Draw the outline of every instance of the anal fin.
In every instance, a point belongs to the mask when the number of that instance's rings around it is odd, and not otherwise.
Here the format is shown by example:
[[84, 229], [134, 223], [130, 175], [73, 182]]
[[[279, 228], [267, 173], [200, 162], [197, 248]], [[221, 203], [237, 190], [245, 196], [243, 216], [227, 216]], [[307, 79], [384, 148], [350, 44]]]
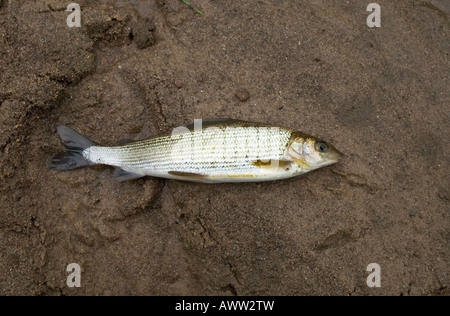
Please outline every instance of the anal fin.
[[121, 181], [125, 181], [134, 180], [145, 176], [143, 175], [130, 172], [127, 171], [117, 167], [114, 171], [114, 174], [113, 174], [116, 180]]

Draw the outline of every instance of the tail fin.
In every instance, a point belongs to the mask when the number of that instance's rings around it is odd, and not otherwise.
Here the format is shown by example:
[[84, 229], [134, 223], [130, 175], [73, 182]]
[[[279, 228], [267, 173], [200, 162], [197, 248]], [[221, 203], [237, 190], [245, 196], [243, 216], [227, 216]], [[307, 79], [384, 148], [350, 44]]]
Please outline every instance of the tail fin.
[[50, 169], [58, 170], [63, 171], [88, 166], [93, 164], [82, 155], [82, 154], [85, 149], [98, 144], [90, 140], [68, 127], [57, 124], [57, 130], [60, 137], [63, 145], [67, 148], [67, 151], [59, 154], [54, 157], [48, 165]]

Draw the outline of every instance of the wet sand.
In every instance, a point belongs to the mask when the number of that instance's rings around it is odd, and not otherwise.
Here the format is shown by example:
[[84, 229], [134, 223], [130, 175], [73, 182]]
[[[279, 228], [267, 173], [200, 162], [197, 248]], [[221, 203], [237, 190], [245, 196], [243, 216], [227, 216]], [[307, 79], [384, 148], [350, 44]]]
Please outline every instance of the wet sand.
[[[180, 1], [80, 1], [82, 28], [69, 28], [66, 24], [68, 2], [58, 0], [0, 1], [0, 295], [449, 295], [449, 50], [449, 6], [444, 0], [381, 2], [382, 27], [370, 29], [366, 24], [368, 1], [311, 1], [218, 1], [200, 0], [190, 1], [206, 14], [201, 16]], [[63, 149], [55, 130], [56, 122], [66, 125], [102, 144], [113, 145], [124, 139], [137, 140], [172, 131], [176, 126], [192, 124], [194, 119], [228, 117], [288, 126], [326, 139], [347, 156], [339, 163], [291, 180], [261, 183], [205, 185], [149, 178], [120, 183], [114, 180], [112, 168], [100, 166], [59, 173], [47, 169], [48, 160]], [[382, 288], [368, 288], [366, 267], [372, 262], [381, 265]], [[69, 288], [66, 284], [68, 263], [78, 263], [82, 270], [81, 288]], [[242, 102], [235, 93], [247, 89], [249, 98]]]

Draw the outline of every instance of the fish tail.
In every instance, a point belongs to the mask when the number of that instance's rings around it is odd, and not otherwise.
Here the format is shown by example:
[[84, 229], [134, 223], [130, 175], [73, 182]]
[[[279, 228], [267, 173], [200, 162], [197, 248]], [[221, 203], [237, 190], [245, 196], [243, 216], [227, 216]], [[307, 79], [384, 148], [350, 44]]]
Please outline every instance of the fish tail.
[[83, 156], [83, 151], [88, 148], [97, 144], [70, 128], [62, 125], [57, 124], [57, 131], [61, 139], [62, 143], [66, 148], [66, 152], [61, 153], [57, 155], [49, 162], [48, 167], [51, 169], [63, 171], [93, 165], [93, 163], [89, 160]]

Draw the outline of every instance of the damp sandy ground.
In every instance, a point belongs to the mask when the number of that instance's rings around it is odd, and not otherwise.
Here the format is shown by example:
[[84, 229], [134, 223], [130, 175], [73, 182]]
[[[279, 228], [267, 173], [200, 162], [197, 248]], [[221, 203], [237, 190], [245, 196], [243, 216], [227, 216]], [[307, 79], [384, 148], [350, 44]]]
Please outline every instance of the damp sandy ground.
[[[366, 8], [370, 1], [276, 1], [191, 0], [205, 15], [201, 16], [180, 1], [78, 1], [82, 9], [82, 28], [70, 28], [66, 26], [67, 0], [0, 1], [0, 295], [449, 295], [449, 55], [449, 6], [447, 1], [380, 1], [382, 28], [368, 28]], [[193, 122], [194, 118], [213, 118], [228, 117], [288, 126], [326, 139], [347, 155], [341, 163], [286, 181], [264, 183], [205, 185], [148, 178], [122, 183], [115, 182], [111, 168], [101, 166], [60, 173], [48, 170], [47, 162], [63, 148], [55, 131], [56, 122], [70, 126], [103, 145], [114, 145], [124, 139], [144, 139]], [[68, 288], [66, 283], [68, 263], [78, 263], [82, 270], [81, 288]], [[373, 289], [366, 285], [367, 267], [372, 262], [381, 266], [382, 287]], [[238, 89], [246, 89], [251, 97], [243, 103], [235, 96]]]

